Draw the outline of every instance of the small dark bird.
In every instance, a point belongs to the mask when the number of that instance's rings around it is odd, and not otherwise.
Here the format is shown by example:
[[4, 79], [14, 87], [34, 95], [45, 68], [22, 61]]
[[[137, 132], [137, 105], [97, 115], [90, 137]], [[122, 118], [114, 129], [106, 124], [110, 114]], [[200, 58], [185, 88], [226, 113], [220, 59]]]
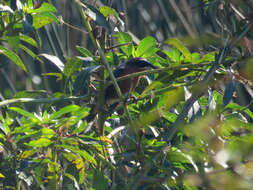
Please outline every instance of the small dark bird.
[[[122, 77], [126, 75], [143, 71], [150, 69], [154, 69], [158, 68], [156, 67], [150, 63], [147, 59], [143, 58], [133, 58], [118, 66], [113, 72], [113, 73], [116, 79], [117, 78]], [[110, 84], [105, 90], [105, 103], [106, 105], [109, 109], [117, 107], [116, 106], [119, 102], [119, 98], [113, 84]], [[133, 91], [134, 91], [138, 83], [141, 76], [130, 78], [123, 80], [119, 81], [118, 84], [123, 95], [128, 95]], [[86, 117], [87, 121], [88, 122], [94, 119], [94, 118], [96, 114], [92, 109], [90, 115]], [[107, 81], [110, 81], [110, 78], [108, 76]]]

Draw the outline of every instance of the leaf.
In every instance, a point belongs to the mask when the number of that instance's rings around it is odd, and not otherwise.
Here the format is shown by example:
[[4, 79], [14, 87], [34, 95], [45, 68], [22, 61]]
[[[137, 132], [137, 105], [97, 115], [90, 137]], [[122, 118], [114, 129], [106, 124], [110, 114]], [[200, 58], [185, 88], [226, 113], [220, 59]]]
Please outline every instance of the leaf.
[[0, 14], [2, 12], [6, 12], [13, 13], [13, 10], [8, 6], [6, 6], [2, 4], [0, 4]]
[[234, 80], [229, 81], [226, 85], [224, 94], [223, 99], [223, 106], [225, 107], [231, 100], [233, 96], [234, 90], [235, 92], [235, 84]]
[[152, 37], [148, 36], [150, 37], [147, 37], [141, 40], [137, 48], [136, 52], [136, 56], [138, 57], [142, 57], [149, 56], [155, 53], [158, 49], [155, 48], [157, 44], [156, 40]]
[[32, 38], [26, 35], [22, 34], [21, 33], [19, 37], [20, 39], [21, 40], [35, 47], [38, 47], [37, 42]]
[[165, 44], [167, 44], [171, 45], [175, 47], [184, 55], [188, 62], [189, 60], [189, 63], [192, 59], [190, 51], [183, 45], [183, 43], [176, 38], [171, 38], [167, 40], [166, 39]]
[[0, 45], [0, 54], [3, 54], [11, 60], [18, 66], [25, 71], [27, 71], [27, 70], [21, 59], [20, 59], [18, 55], [6, 48]]
[[92, 67], [87, 67], [78, 74], [76, 79], [73, 85], [73, 95], [77, 95], [80, 91], [81, 92], [85, 94], [88, 92], [88, 87], [90, 82], [89, 78], [90, 80], [90, 75], [99, 68], [101, 67], [99, 66], [94, 66]]
[[99, 25], [106, 29], [107, 33], [110, 34], [111, 34], [112, 30], [109, 23], [101, 12], [94, 7], [86, 3], [84, 3], [83, 0], [81, 4], [83, 8], [86, 15], [87, 15]]
[[56, 8], [51, 4], [47, 3], [44, 2], [39, 8], [35, 9], [29, 9], [28, 8], [27, 13], [39, 13], [52, 12], [56, 12]]
[[97, 163], [95, 159], [87, 152], [84, 150], [80, 150], [79, 148], [72, 146], [64, 144], [58, 146], [65, 148], [63, 149], [67, 149], [73, 152], [74, 153], [75, 153], [81, 156], [86, 160], [95, 165], [97, 165]]
[[34, 30], [33, 23], [33, 16], [29, 14], [27, 14], [24, 18], [22, 22], [23, 26], [24, 33], [29, 33], [33, 31]]
[[98, 171], [96, 171], [94, 175], [93, 184], [95, 190], [107, 190], [109, 186], [108, 181], [108, 180], [104, 175], [102, 172]]
[[22, 115], [36, 121], [40, 121], [39, 120], [35, 115], [20, 108], [16, 107], [9, 107], [9, 111], [10, 110], [17, 112]]
[[22, 160], [23, 160], [33, 155], [37, 152], [39, 151], [37, 149], [33, 149], [31, 150], [27, 150], [23, 152], [21, 152], [18, 156], [19, 159]]
[[57, 23], [59, 22], [57, 17], [53, 14], [49, 12], [44, 12], [46, 13], [42, 13], [34, 15], [33, 16], [33, 27], [36, 29], [38, 29], [48, 24], [49, 24], [54, 21]]
[[63, 108], [58, 111], [53, 113], [50, 118], [51, 119], [56, 119], [67, 113], [75, 111], [77, 111], [80, 107], [76, 105], [70, 105], [68, 106], [67, 106]]
[[87, 57], [93, 57], [92, 53], [87, 49], [83, 47], [79, 46], [76, 46], [77, 50], [82, 54]]
[[209, 110], [215, 110], [216, 106], [216, 103], [214, 98], [213, 93], [209, 88], [208, 91], [208, 106]]
[[25, 145], [30, 146], [35, 148], [36, 147], [40, 148], [49, 146], [49, 145], [53, 143], [54, 142], [49, 139], [45, 138], [41, 138], [37, 140], [33, 140], [28, 143], [24, 143]]
[[25, 46], [21, 44], [18, 46], [22, 49], [34, 59], [37, 59], [41, 64], [43, 62], [39, 57], [28, 48]]
[[67, 58], [67, 61], [65, 65], [64, 66], [63, 74], [67, 77], [65, 78], [68, 78], [74, 74], [75, 72], [80, 71], [82, 65], [82, 61], [79, 59], [75, 57], [73, 58]]
[[52, 138], [55, 134], [54, 130], [53, 130], [49, 128], [43, 128], [39, 131], [42, 133], [41, 136], [43, 138], [48, 138], [48, 139]]
[[5, 177], [1, 172], [0, 174], [0, 178], [5, 178]]
[[20, 91], [15, 94], [13, 98], [28, 98], [39, 97], [47, 95], [47, 91], [43, 90], [32, 90], [28, 91], [30, 90], [26, 90], [24, 91]]
[[19, 36], [6, 36], [6, 38], [8, 42], [9, 46], [10, 45], [13, 50], [15, 50], [16, 54], [18, 52], [20, 41]]
[[53, 76], [57, 77], [57, 81], [62, 80], [63, 76], [63, 74], [61, 73], [44, 73], [43, 76]]
[[116, 10], [112, 8], [107, 6], [101, 6], [99, 9], [102, 14], [106, 17], [109, 15], [113, 15], [116, 19], [118, 17], [118, 13], [115, 11]]
[[131, 56], [133, 51], [134, 51], [134, 47], [132, 43], [132, 38], [129, 34], [122, 32], [118, 32], [115, 36], [117, 37], [117, 41], [119, 45], [121, 44], [128, 43], [129, 43], [128, 45], [124, 45], [120, 46], [120, 49], [129, 57]]
[[57, 57], [52, 55], [46, 54], [41, 54], [39, 55], [44, 57], [56, 65], [58, 69], [62, 72], [63, 72], [64, 68], [64, 63]]

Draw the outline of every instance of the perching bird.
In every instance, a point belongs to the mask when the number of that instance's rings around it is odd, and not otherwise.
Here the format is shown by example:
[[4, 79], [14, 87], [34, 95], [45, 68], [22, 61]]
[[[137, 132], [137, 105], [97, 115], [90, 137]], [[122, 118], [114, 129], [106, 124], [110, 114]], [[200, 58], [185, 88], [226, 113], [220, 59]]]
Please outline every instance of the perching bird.
[[[118, 66], [113, 72], [115, 78], [118, 78], [126, 75], [143, 71], [150, 69], [154, 69], [158, 68], [156, 67], [150, 63], [147, 59], [141, 58], [133, 58]], [[118, 82], [119, 87], [123, 95], [128, 95], [133, 91], [134, 91], [138, 83], [141, 76], [130, 78], [129, 78]], [[119, 103], [119, 98], [113, 84], [110, 84], [105, 90], [105, 103], [108, 108], [110, 107], [114, 107], [115, 108], [117, 106], [111, 106]], [[91, 114], [86, 117], [87, 122], [93, 120], [96, 114], [93, 108], [92, 109], [90, 113]], [[108, 76], [107, 81], [111, 80]]]

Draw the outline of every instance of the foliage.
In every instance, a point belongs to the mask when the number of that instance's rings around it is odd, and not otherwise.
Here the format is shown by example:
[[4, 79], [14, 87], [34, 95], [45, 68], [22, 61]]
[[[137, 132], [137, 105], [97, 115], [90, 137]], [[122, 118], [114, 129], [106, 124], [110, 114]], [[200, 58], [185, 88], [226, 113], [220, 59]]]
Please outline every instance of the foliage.
[[[32, 1], [0, 1], [0, 53], [12, 61], [21, 69], [29, 74], [30, 70], [21, 58], [22, 50], [41, 63], [49, 60], [57, 69], [43, 74], [48, 77], [55, 76], [62, 89], [52, 94], [46, 90], [20, 91], [11, 99], [3, 100], [0, 105], [0, 184], [6, 189], [131, 189], [240, 189], [252, 189], [252, 156], [253, 136], [252, 77], [250, 73], [252, 69], [252, 25], [251, 17], [241, 17], [246, 14], [244, 2], [203, 1], [203, 7], [207, 10], [219, 8], [215, 16], [219, 22], [221, 29], [216, 35], [205, 35], [198, 37], [170, 38], [160, 43], [153, 37], [147, 36], [136, 45], [131, 34], [121, 29], [125, 21], [116, 10], [109, 6], [97, 7], [82, 1], [73, 1], [79, 12], [95, 50], [80, 46], [75, 47], [82, 56], [65, 57], [44, 53], [38, 54], [33, 52], [42, 47], [38, 28], [43, 28], [53, 21], [58, 22], [58, 18], [54, 15], [56, 9], [51, 2], [43, 2], [35, 6]], [[127, 60], [134, 57], [144, 57], [160, 69], [124, 76], [129, 79], [144, 74], [150, 76], [148, 80], [142, 79], [134, 94], [136, 100], [129, 99], [129, 95], [122, 95], [119, 89], [118, 95], [122, 101], [123, 115], [120, 109], [111, 114], [107, 113], [104, 96], [107, 85], [113, 84], [117, 90], [118, 80], [111, 71], [123, 60]], [[97, 107], [98, 116], [88, 124], [87, 117], [92, 112], [94, 103]], [[209, 48], [214, 42], [216, 47]], [[237, 10], [234, 5], [241, 6]], [[0, 67], [4, 63], [1, 58]]]

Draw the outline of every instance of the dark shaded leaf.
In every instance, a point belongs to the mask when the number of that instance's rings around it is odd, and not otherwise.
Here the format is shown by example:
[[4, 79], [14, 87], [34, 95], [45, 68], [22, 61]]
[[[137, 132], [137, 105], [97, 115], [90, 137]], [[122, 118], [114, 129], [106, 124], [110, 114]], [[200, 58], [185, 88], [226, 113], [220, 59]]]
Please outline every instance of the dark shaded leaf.
[[108, 180], [104, 175], [102, 172], [98, 171], [96, 171], [94, 175], [93, 183], [94, 187], [95, 190], [107, 190], [109, 186], [108, 181]]
[[225, 107], [231, 100], [232, 99], [235, 88], [235, 84], [234, 80], [229, 81], [226, 85], [224, 94], [223, 99], [223, 106]]
[[77, 75], [77, 77], [73, 85], [73, 95], [77, 95], [79, 92], [83, 92], [85, 95], [88, 91], [88, 89], [90, 81], [90, 75], [99, 68], [101, 67], [99, 66], [93, 66], [91, 67], [87, 67]]

